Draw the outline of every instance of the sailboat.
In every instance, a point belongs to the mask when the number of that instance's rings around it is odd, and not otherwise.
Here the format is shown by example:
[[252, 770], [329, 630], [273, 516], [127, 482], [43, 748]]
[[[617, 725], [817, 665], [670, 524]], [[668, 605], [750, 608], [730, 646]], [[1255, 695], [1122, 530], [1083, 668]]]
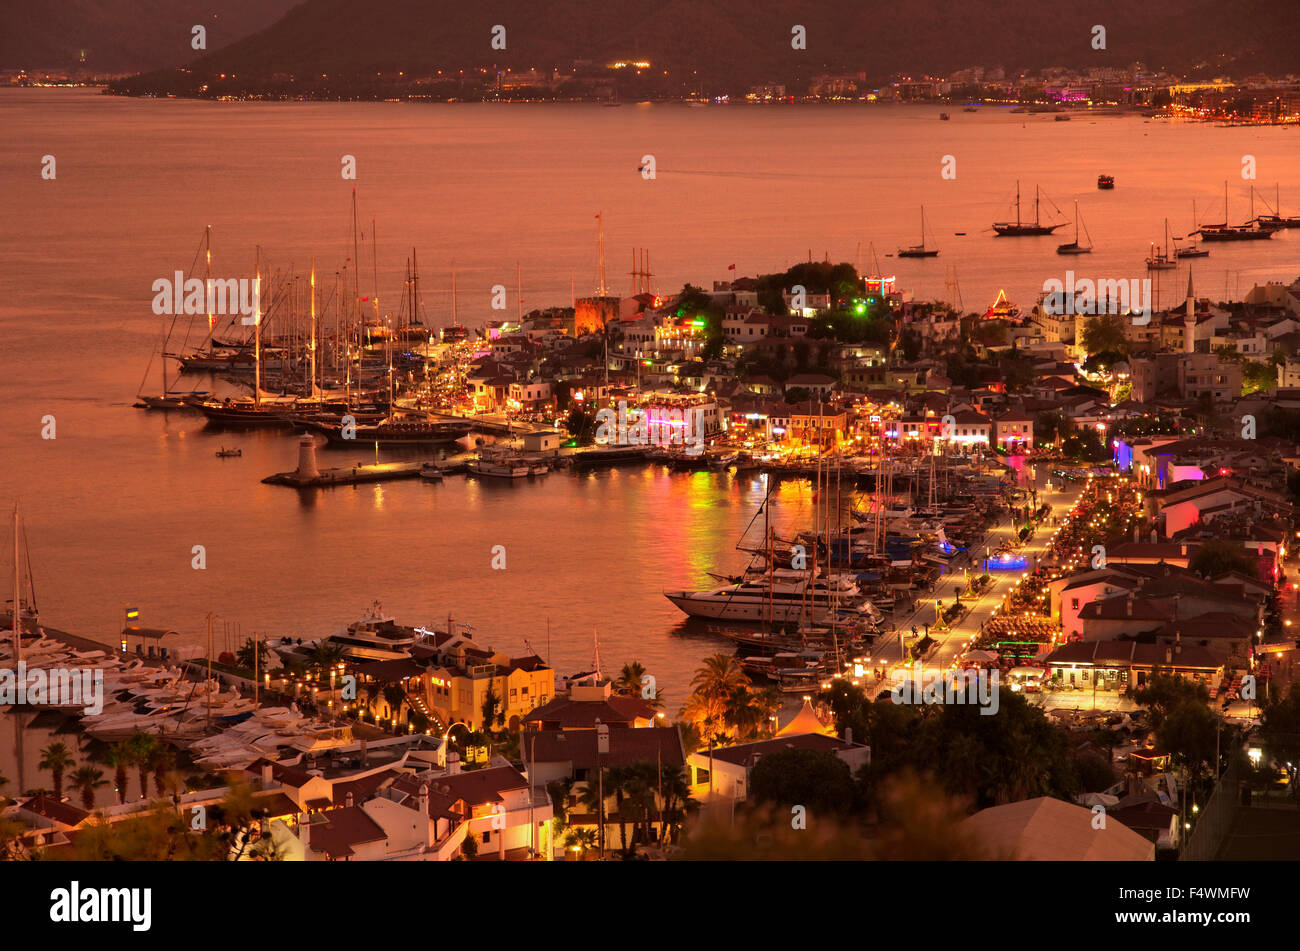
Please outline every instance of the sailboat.
[[[205, 392], [195, 391], [180, 393], [170, 391], [167, 372], [167, 361], [172, 357], [167, 352], [167, 345], [180, 314], [170, 315], [170, 322], [164, 317], [163, 330], [157, 354], [160, 362], [161, 378], [161, 395], [153, 396], [143, 394], [144, 378], [137, 394], [136, 407], [151, 410], [166, 410], [186, 408], [192, 406], [194, 402], [206, 398], [209, 394]], [[206, 270], [204, 288], [210, 286], [210, 264], [211, 256], [210, 247], [211, 225], [205, 229], [204, 242], [205, 264]], [[209, 313], [208, 318], [210, 334], [213, 320]], [[146, 380], [150, 371], [148, 365], [144, 374]]]
[[1058, 246], [1056, 253], [1063, 255], [1075, 255], [1091, 253], [1092, 249], [1090, 237], [1084, 224], [1084, 233], [1090, 243], [1086, 245], [1080, 245], [1079, 238], [1080, 218], [1077, 201], [1075, 201], [1075, 228], [1074, 241], [1069, 243]]
[[939, 253], [939, 249], [927, 248], [925, 244], [925, 222], [924, 207], [921, 206], [921, 241], [919, 245], [899, 249], [896, 255], [900, 258], [919, 258], [936, 257]]
[[1043, 224], [1040, 219], [1039, 209], [1040, 201], [1039, 191], [1036, 186], [1034, 205], [1035, 213], [1032, 223], [1022, 221], [1021, 214], [1021, 205], [1020, 184], [1017, 180], [1016, 199], [1015, 203], [1016, 211], [1016, 222], [995, 222], [992, 226], [998, 236], [1038, 236], [1051, 234], [1065, 223], [1049, 224]]
[[1149, 271], [1173, 269], [1177, 267], [1177, 261], [1171, 252], [1171, 244], [1168, 226], [1168, 219], [1165, 219], [1165, 233], [1166, 241], [1164, 246], [1158, 249], [1152, 242], [1150, 253], [1146, 260], [1147, 267]]
[[[1219, 242], [1230, 241], [1270, 239], [1276, 229], [1262, 226], [1254, 217], [1243, 224], [1235, 226], [1228, 225], [1228, 187], [1225, 179], [1224, 196], [1225, 221], [1223, 225], [1203, 226], [1198, 230], [1202, 241], [1215, 241]], [[1252, 216], [1253, 214], [1253, 187], [1252, 189]]]
[[1275, 230], [1286, 228], [1300, 228], [1300, 216], [1282, 216], [1280, 205], [1280, 185], [1275, 185], [1275, 203], [1272, 214], [1258, 216], [1254, 219], [1260, 226]]
[[260, 293], [261, 279], [260, 246], [255, 271], [255, 286], [259, 288], [256, 310], [253, 316], [254, 332], [254, 375], [253, 396], [246, 398], [218, 400], [214, 398], [206, 399], [195, 404], [210, 422], [221, 424], [237, 424], [243, 426], [264, 426], [285, 427], [291, 425], [290, 412], [296, 400], [292, 398], [267, 397], [263, 393], [261, 385], [261, 365], [262, 355], [261, 336], [262, 314]]
[[[1208, 249], [1200, 248], [1193, 245], [1186, 247], [1178, 247], [1175, 253], [1177, 258], [1181, 259], [1186, 258], [1196, 258], [1207, 257], [1210, 253]], [[1193, 231], [1189, 233], [1189, 237], [1196, 232], [1197, 225], [1196, 204], [1193, 199]]]

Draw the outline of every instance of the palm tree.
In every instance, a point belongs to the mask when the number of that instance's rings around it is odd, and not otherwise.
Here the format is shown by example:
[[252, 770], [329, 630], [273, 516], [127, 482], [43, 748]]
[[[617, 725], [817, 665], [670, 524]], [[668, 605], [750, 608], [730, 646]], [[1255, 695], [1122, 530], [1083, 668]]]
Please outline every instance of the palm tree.
[[500, 704], [500, 699], [497, 695], [497, 691], [493, 690], [489, 682], [486, 694], [484, 694], [484, 704], [480, 710], [484, 718], [484, 731], [491, 730], [491, 721], [497, 720], [498, 716], [497, 709]]
[[42, 751], [42, 757], [37, 768], [51, 771], [53, 783], [53, 795], [56, 800], [62, 800], [63, 777], [65, 771], [76, 763], [65, 744], [61, 742], [55, 742]]
[[102, 770], [89, 765], [83, 765], [71, 775], [72, 787], [81, 791], [83, 808], [88, 812], [92, 810], [94, 806], [95, 790], [107, 784]]
[[127, 770], [135, 762], [134, 753], [126, 742], [118, 742], [104, 751], [100, 757], [100, 761], [114, 769], [114, 775], [115, 789], [120, 803], [125, 803], [127, 792]]
[[239, 666], [248, 670], [253, 670], [255, 666], [255, 656], [254, 652], [256, 649], [256, 666], [258, 670], [264, 670], [268, 650], [265, 640], [256, 640], [252, 638], [247, 638], [243, 646], [239, 647], [236, 653], [236, 661]]
[[642, 678], [647, 673], [644, 667], [638, 660], [623, 665], [621, 672], [612, 685], [615, 692], [626, 695], [636, 696], [640, 694], [642, 687]]
[[734, 729], [737, 739], [746, 739], [756, 732], [758, 727], [763, 721], [763, 714], [755, 701], [755, 697], [747, 687], [736, 687], [726, 698], [723, 713], [723, 722]]
[[593, 830], [573, 828], [569, 830], [562, 843], [567, 848], [574, 848], [579, 852], [579, 861], [585, 861], [587, 852], [595, 848], [597, 844], [596, 834]]
[[665, 845], [671, 840], [675, 841], [680, 833], [681, 825], [687, 813], [698, 809], [700, 803], [691, 797], [689, 784], [683, 768], [675, 765], [665, 765], [659, 772], [658, 780], [663, 802], [663, 821], [660, 832], [660, 842]]
[[137, 767], [140, 786], [140, 798], [148, 798], [148, 778], [151, 761], [159, 744], [157, 739], [153, 735], [137, 730], [126, 742], [132, 754], [132, 763]]
[[631, 850], [627, 830], [627, 818], [625, 811], [628, 790], [635, 776], [633, 767], [611, 766], [605, 772], [605, 787], [607, 795], [612, 792], [615, 802], [615, 808], [618, 814], [618, 824], [620, 832], [620, 842], [624, 852]]
[[657, 770], [654, 764], [638, 763], [628, 767], [628, 778], [624, 788], [625, 799], [620, 812], [626, 812], [633, 818], [633, 842], [625, 844], [625, 854], [631, 855], [635, 843], [639, 841], [652, 841], [651, 825], [658, 805], [656, 794], [657, 788]]
[[306, 665], [308, 670], [318, 670], [326, 672], [335, 667], [344, 659], [345, 651], [342, 646], [330, 641], [322, 641], [313, 649], [308, 658]]
[[554, 815], [558, 818], [561, 829], [568, 823], [568, 803], [575, 781], [572, 777], [565, 777], [560, 779], [549, 782], [546, 787], [552, 801]]
[[407, 694], [399, 684], [386, 684], [382, 691], [383, 696], [388, 705], [391, 719], [396, 721], [400, 717], [402, 706], [408, 702]]
[[[604, 819], [606, 814], [605, 801], [608, 791], [602, 796], [601, 781], [599, 777], [588, 779], [578, 797], [578, 803], [586, 808], [587, 813], [596, 816], [597, 829], [603, 827]], [[603, 848], [604, 843], [599, 838], [595, 838], [595, 845]]]
[[696, 672], [690, 683], [695, 693], [708, 698], [719, 698], [728, 696], [736, 687], [747, 686], [749, 681], [739, 662], [734, 656], [723, 654], [716, 654], [705, 658], [701, 666]]
[[155, 793], [157, 797], [162, 798], [166, 791], [168, 774], [176, 767], [176, 757], [170, 746], [159, 743], [152, 752], [149, 761], [149, 766], [153, 773]]

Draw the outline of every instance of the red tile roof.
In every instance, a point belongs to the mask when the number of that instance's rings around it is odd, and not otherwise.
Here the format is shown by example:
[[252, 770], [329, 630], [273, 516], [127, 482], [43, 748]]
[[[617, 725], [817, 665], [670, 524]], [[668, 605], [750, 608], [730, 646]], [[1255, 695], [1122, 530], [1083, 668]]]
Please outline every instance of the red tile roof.
[[324, 853], [335, 859], [348, 857], [354, 854], [353, 846], [385, 840], [386, 836], [381, 827], [358, 806], [321, 813], [323, 820], [309, 823], [308, 846], [313, 852]]

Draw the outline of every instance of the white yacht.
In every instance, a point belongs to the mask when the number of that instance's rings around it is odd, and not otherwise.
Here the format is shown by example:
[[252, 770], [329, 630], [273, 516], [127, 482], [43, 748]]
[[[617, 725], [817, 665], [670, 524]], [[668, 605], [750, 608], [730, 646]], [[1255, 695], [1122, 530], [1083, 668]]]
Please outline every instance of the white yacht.
[[379, 602], [375, 601], [367, 614], [341, 631], [337, 632], [325, 640], [342, 647], [347, 655], [354, 658], [377, 660], [397, 659], [407, 657], [418, 636], [414, 630], [398, 625], [393, 617], [385, 614]]
[[851, 619], [870, 619], [875, 613], [873, 606], [861, 595], [858, 587], [849, 577], [841, 575], [810, 577], [810, 572], [776, 568], [770, 573], [703, 591], [668, 591], [664, 594], [671, 602], [690, 616], [724, 620], [760, 622], [768, 620], [780, 624], [806, 622], [817, 623], [830, 620], [833, 616]]

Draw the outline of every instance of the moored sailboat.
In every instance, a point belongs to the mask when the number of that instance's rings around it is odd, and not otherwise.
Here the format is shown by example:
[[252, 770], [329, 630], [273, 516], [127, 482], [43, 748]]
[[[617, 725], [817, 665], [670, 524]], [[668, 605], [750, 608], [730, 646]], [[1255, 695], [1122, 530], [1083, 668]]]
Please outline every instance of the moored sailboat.
[[1065, 223], [1046, 224], [1041, 221], [1040, 214], [1040, 195], [1037, 186], [1035, 190], [1034, 211], [1034, 218], [1032, 222], [1023, 221], [1021, 214], [1021, 198], [1018, 180], [1015, 199], [1016, 217], [1015, 222], [995, 222], [992, 226], [997, 236], [1035, 236], [1050, 235]]
[[921, 206], [921, 227], [920, 244], [906, 248], [900, 248], [897, 253], [898, 258], [921, 258], [936, 257], [939, 253], [939, 249], [927, 247], [925, 241], [925, 218], [924, 207]]
[[1074, 241], [1058, 246], [1056, 253], [1064, 255], [1075, 255], [1091, 253], [1092, 249], [1090, 237], [1087, 233], [1086, 225], [1084, 225], [1084, 233], [1089, 243], [1085, 245], [1080, 245], [1079, 238], [1080, 218], [1077, 200], [1075, 206], [1075, 222]]

